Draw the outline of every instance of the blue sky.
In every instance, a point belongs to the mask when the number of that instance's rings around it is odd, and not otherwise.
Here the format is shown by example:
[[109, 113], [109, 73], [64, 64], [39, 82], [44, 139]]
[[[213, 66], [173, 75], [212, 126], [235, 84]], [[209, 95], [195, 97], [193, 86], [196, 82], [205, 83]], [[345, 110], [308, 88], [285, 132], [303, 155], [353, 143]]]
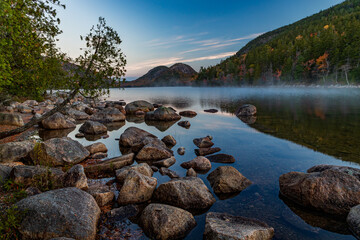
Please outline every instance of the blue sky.
[[127, 79], [131, 80], [144, 74], [152, 68], [161, 65], [169, 66], [177, 62], [182, 62], [188, 64], [198, 71], [201, 66], [214, 65], [236, 52], [249, 41], [260, 34], [294, 22], [308, 16], [342, 2], [342, 0], [226, 0], [219, 1], [209, 0], [76, 0], [69, 1], [63, 0], [67, 9], [58, 11], [61, 21], [60, 28], [64, 31], [59, 37], [58, 46], [71, 57], [80, 56], [83, 45], [79, 36], [88, 33], [91, 26], [97, 23], [99, 16], [105, 17], [108, 24], [118, 32], [123, 42], [121, 47], [126, 56], [127, 62]]

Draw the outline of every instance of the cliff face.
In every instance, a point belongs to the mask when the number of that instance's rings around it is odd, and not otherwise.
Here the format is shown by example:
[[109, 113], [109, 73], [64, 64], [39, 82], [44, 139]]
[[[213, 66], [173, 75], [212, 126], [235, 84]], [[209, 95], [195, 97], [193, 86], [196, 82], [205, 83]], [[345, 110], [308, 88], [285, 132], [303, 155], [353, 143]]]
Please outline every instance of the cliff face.
[[191, 85], [191, 82], [196, 78], [197, 73], [191, 66], [181, 63], [177, 63], [170, 67], [163, 66], [159, 66], [152, 69], [147, 73], [143, 76], [133, 81], [127, 82], [121, 85], [124, 87], [144, 87], [167, 86], [182, 86]]

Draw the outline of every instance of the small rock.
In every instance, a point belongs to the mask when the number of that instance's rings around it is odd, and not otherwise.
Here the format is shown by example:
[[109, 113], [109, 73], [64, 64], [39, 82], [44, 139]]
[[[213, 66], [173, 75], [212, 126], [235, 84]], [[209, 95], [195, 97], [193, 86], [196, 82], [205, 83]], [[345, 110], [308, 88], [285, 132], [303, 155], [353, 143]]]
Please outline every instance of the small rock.
[[185, 148], [184, 147], [180, 147], [179, 149], [178, 147], [177, 153], [180, 155], [184, 155], [185, 153]]
[[95, 135], [105, 133], [107, 132], [107, 127], [104, 125], [102, 123], [88, 120], [80, 127], [79, 132], [85, 133], [86, 134]]
[[95, 143], [85, 147], [90, 153], [90, 154], [101, 153], [106, 153], [108, 150], [105, 144], [101, 143], [102, 142], [98, 142], [96, 143]]
[[157, 139], [152, 139], [151, 137], [151, 141], [147, 144], [140, 150], [136, 156], [137, 159], [141, 161], [153, 161], [165, 159], [171, 157], [173, 153], [170, 149], [168, 149], [164, 143]]
[[12, 170], [10, 174], [10, 177], [13, 181], [27, 186], [32, 184], [35, 177], [43, 175], [50, 175], [50, 177], [54, 182], [57, 181], [57, 178], [63, 175], [63, 171], [61, 169], [55, 168], [49, 168], [42, 166], [36, 165], [38, 166], [30, 166], [20, 165], [12, 168]]
[[27, 195], [27, 197], [33, 196], [38, 194], [43, 193], [36, 187], [31, 186], [29, 187], [25, 190], [25, 191]]
[[175, 157], [172, 156], [172, 157], [162, 160], [158, 161], [152, 163], [152, 165], [156, 166], [160, 168], [163, 167], [168, 168], [176, 163], [176, 161]]
[[235, 162], [235, 158], [233, 156], [226, 154], [218, 154], [214, 155], [208, 156], [207, 157], [211, 162], [222, 163], [233, 163]]
[[177, 142], [176, 141], [173, 136], [169, 135], [166, 136], [162, 139], [160, 140], [163, 141], [166, 145], [171, 147], [176, 145]]
[[84, 138], [85, 136], [86, 135], [82, 133], [78, 133], [74, 136], [77, 138]]
[[192, 168], [191, 168], [187, 170], [186, 175], [188, 177], [197, 177], [197, 175], [196, 171]]
[[209, 148], [213, 146], [214, 144], [209, 137], [205, 137], [203, 138], [197, 138], [193, 140], [193, 143], [199, 148]]
[[217, 152], [221, 151], [221, 148], [216, 147], [214, 148], [205, 148], [195, 149], [195, 154], [198, 156], [205, 156], [216, 153]]
[[168, 239], [181, 239], [185, 238], [188, 233], [196, 226], [196, 222], [192, 214], [182, 209], [175, 207], [167, 205], [161, 204], [151, 204], [145, 208], [140, 218], [140, 224], [145, 232], [150, 238], [163, 240]]
[[228, 214], [222, 213], [217, 213], [211, 212], [206, 214], [206, 221], [204, 235], [204, 240], [227, 239], [234, 239], [239, 240], [243, 239], [254, 240], [269, 240], [273, 238], [274, 234], [274, 229], [270, 227], [266, 224], [255, 219], [251, 219], [243, 217], [237, 216], [233, 216]]
[[204, 112], [211, 113], [216, 113], [219, 111], [216, 109], [207, 109], [205, 110], [204, 111]]
[[119, 143], [121, 147], [122, 146], [127, 148], [131, 148], [137, 150], [137, 153], [144, 145], [144, 143], [143, 142], [145, 138], [157, 138], [157, 137], [148, 132], [138, 128], [134, 127], [130, 127], [126, 129], [123, 134], [121, 134]]
[[103, 159], [108, 157], [108, 154], [106, 153], [99, 152], [97, 153], [92, 154], [89, 158], [92, 159]]
[[159, 107], [161, 108], [157, 108], [155, 111], [147, 112], [145, 116], [145, 119], [151, 121], [175, 121], [181, 119], [181, 116], [176, 113], [173, 109], [165, 107]]
[[178, 113], [180, 114], [178, 115], [182, 116], [192, 118], [196, 116], [198, 114], [194, 111], [183, 111]]
[[127, 175], [125, 179], [124, 183], [119, 192], [119, 196], [117, 201], [120, 205], [124, 205], [145, 202], [151, 199], [153, 192], [157, 185], [157, 179], [152, 177], [148, 177], [134, 170], [130, 170]]
[[164, 167], [161, 167], [159, 172], [160, 172], [161, 175], [166, 175], [172, 179], [176, 178], [180, 178], [180, 177], [176, 172]]
[[95, 113], [90, 117], [90, 120], [105, 123], [109, 123], [114, 122], [125, 121], [126, 117], [125, 116], [121, 111], [116, 108], [109, 107]]
[[83, 166], [78, 164], [69, 169], [66, 173], [61, 176], [59, 180], [60, 180], [63, 187], [75, 187], [84, 190], [88, 189], [87, 177], [86, 177]]
[[94, 184], [89, 187], [87, 191], [89, 194], [93, 196], [99, 207], [102, 207], [107, 205], [113, 202], [115, 195], [111, 190], [110, 192], [110, 187], [105, 185], [99, 184]]
[[191, 168], [195, 170], [196, 171], [208, 171], [211, 169], [211, 165], [210, 161], [206, 158], [202, 156], [199, 156], [194, 159], [190, 161], [182, 163], [180, 166], [186, 169], [190, 169]]
[[252, 182], [242, 175], [239, 171], [234, 168], [230, 166], [220, 166], [215, 170], [211, 173], [209, 174], [207, 178], [216, 194], [225, 194], [239, 192], [243, 191], [246, 188], [252, 184]]
[[150, 103], [146, 101], [140, 100], [138, 101], [136, 101], [129, 103], [125, 106], [125, 110], [127, 114], [134, 114], [135, 112], [141, 110], [139, 111], [147, 112], [152, 111], [154, 110], [154, 106]]
[[235, 113], [236, 116], [252, 116], [256, 114], [257, 110], [255, 106], [250, 104], [246, 104], [239, 107]]
[[189, 121], [180, 121], [179, 123], [178, 121], [178, 125], [187, 129], [189, 129], [191, 125]]
[[12, 171], [12, 167], [3, 165], [0, 165], [0, 188], [4, 182], [8, 179], [9, 179], [11, 171]]
[[160, 170], [155, 166], [151, 166], [151, 168], [153, 171], [154, 172], [158, 172]]

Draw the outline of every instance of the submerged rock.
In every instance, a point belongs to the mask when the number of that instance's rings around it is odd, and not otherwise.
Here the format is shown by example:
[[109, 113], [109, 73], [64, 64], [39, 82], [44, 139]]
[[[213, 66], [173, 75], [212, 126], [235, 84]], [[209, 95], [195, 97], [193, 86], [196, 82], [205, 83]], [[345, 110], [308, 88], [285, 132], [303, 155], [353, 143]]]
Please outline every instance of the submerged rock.
[[31, 158], [34, 163], [38, 163], [46, 165], [59, 166], [63, 166], [69, 164], [76, 164], [82, 161], [90, 155], [89, 151], [84, 148], [80, 143], [70, 138], [65, 137], [63, 138], [54, 138], [38, 144], [30, 153]]
[[182, 209], [175, 207], [167, 205], [161, 204], [151, 204], [145, 208], [140, 218], [140, 224], [145, 232], [150, 238], [163, 240], [170, 239], [182, 239], [196, 226], [196, 222], [192, 214]]
[[280, 193], [287, 198], [305, 207], [310, 207], [330, 214], [341, 215], [346, 215], [350, 210], [353, 207], [360, 204], [360, 170], [355, 168], [324, 165], [320, 165], [309, 169], [308, 173], [294, 172], [287, 173], [282, 175], [279, 180], [280, 186]]
[[228, 215], [230, 214], [220, 213], [211, 212], [206, 215], [206, 221], [204, 235], [204, 240], [215, 240], [219, 239], [228, 240], [269, 240], [273, 238], [274, 234], [274, 229], [270, 227], [266, 224], [255, 219], [251, 219], [243, 217]]
[[216, 194], [225, 194], [238, 192], [242, 191], [246, 188], [252, 184], [252, 182], [242, 175], [239, 171], [234, 168], [230, 166], [220, 166], [215, 170], [211, 173], [209, 174], [207, 178]]
[[154, 195], [154, 200], [161, 203], [167, 204], [178, 207], [188, 210], [195, 209], [206, 209], [210, 207], [215, 203], [215, 199], [209, 190], [204, 183], [200, 178], [186, 177], [187, 178], [175, 179], [168, 182], [162, 184], [155, 190]]
[[23, 119], [22, 119], [21, 115], [9, 113], [0, 113], [0, 125], [9, 125], [18, 126], [20, 127], [24, 125]]
[[107, 127], [101, 123], [99, 122], [91, 121], [87, 121], [80, 127], [79, 132], [81, 132], [85, 134], [95, 135], [105, 133], [107, 132]]
[[255, 106], [250, 104], [246, 104], [241, 106], [236, 110], [235, 115], [238, 116], [252, 116], [256, 114], [257, 112], [257, 110]]
[[29, 154], [33, 149], [35, 145], [34, 141], [28, 140], [30, 141], [12, 142], [1, 144], [0, 145], [0, 163], [3, 163], [16, 162], [20, 160], [29, 156]]
[[35, 195], [24, 199], [16, 204], [20, 210], [26, 211], [18, 229], [24, 239], [49, 239], [59, 237], [72, 237], [76, 239], [94, 240], [96, 235], [97, 225], [100, 215], [100, 210], [94, 198], [89, 194], [76, 188], [64, 188]]
[[218, 154], [214, 155], [208, 156], [207, 157], [211, 162], [222, 163], [233, 163], [235, 162], [235, 158], [231, 155], [225, 154]]

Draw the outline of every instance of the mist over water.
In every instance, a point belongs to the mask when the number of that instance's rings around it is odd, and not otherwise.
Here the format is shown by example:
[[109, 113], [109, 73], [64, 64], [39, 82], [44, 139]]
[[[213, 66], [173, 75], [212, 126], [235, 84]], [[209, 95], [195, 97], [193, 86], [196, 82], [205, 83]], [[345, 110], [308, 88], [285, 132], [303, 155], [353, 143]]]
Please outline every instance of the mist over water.
[[[254, 183], [237, 196], [216, 196], [216, 202], [209, 211], [223, 212], [262, 220], [275, 229], [275, 239], [355, 239], [348, 230], [344, 219], [337, 219], [304, 209], [279, 197], [279, 187], [278, 180], [280, 175], [292, 171], [305, 171], [314, 165], [327, 164], [349, 166], [360, 168], [360, 88], [350, 88], [228, 88], [162, 87], [164, 88], [150, 88], [112, 89], [108, 100], [124, 100], [128, 103], [140, 99], [173, 107], [178, 110], [194, 110], [199, 114], [194, 118], [183, 118], [191, 123], [190, 129], [181, 128], [174, 122], [163, 123], [159, 122], [146, 122], [141, 118], [127, 118], [126, 124], [116, 124], [109, 129], [109, 139], [76, 139], [84, 145], [92, 144], [94, 140], [105, 143], [109, 150], [109, 158], [121, 155], [118, 143], [114, 138], [119, 138], [123, 131], [131, 126], [139, 127], [161, 138], [171, 133], [177, 141], [177, 145], [173, 148], [177, 162], [170, 169], [175, 171], [181, 176], [185, 176], [186, 170], [180, 167], [181, 163], [195, 158], [193, 139], [211, 134], [216, 147], [220, 147], [223, 153], [234, 155], [236, 162], [232, 165]], [[248, 119], [239, 119], [233, 114], [239, 106], [246, 103], [254, 104], [258, 110], [256, 118]], [[201, 239], [204, 230], [206, 213], [195, 216], [198, 225], [185, 239]], [[212, 190], [206, 178], [211, 171], [225, 164], [213, 163], [210, 172], [199, 176], [212, 192]], [[168, 181], [168, 177], [155, 172], [154, 177], [158, 178], [158, 184]], [[182, 146], [186, 148], [186, 154], [180, 157], [175, 150]], [[215, 114], [205, 113], [204, 109], [214, 108], [220, 111]], [[67, 134], [74, 139], [80, 124], [75, 131]], [[136, 229], [136, 224], [129, 227]]]

